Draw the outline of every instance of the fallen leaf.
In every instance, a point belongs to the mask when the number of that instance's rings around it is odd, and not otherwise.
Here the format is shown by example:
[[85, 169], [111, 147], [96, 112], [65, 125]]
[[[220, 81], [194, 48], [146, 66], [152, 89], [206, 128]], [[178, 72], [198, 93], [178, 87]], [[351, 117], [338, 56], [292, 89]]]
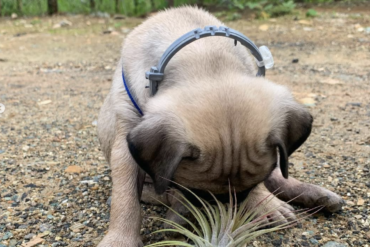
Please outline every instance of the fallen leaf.
[[353, 28], [358, 29], [363, 27], [358, 23], [353, 26], [355, 27]]
[[61, 26], [58, 22], [58, 24], [54, 24], [52, 28], [55, 29], [61, 28]]
[[307, 96], [311, 98], [315, 98], [319, 95], [312, 93], [307, 94]]
[[299, 20], [298, 23], [305, 25], [312, 25], [312, 21], [304, 20]]
[[36, 104], [40, 105], [44, 105], [48, 104], [52, 102], [51, 100], [47, 100], [39, 102]]
[[65, 172], [68, 173], [80, 173], [82, 172], [82, 168], [78, 166], [70, 166], [66, 168]]
[[86, 226], [80, 223], [76, 223], [69, 228], [74, 232], [79, 232], [81, 228], [83, 228]]
[[95, 187], [90, 187], [91, 190], [98, 190], [99, 188], [99, 186], [93, 186]]
[[343, 84], [341, 81], [330, 78], [328, 78], [326, 79], [321, 81], [321, 83], [326, 84], [334, 85], [338, 85]]
[[360, 206], [364, 205], [364, 199], [360, 198], [359, 198], [357, 202], [357, 205]]
[[298, 100], [303, 104], [307, 106], [315, 106], [316, 102], [313, 98], [307, 97], [306, 98], [302, 98]]
[[21, 245], [24, 247], [32, 247], [37, 245], [38, 244], [43, 242], [45, 240], [41, 238], [42, 237], [37, 236], [30, 241], [27, 243]]
[[263, 31], [267, 31], [269, 28], [270, 27], [266, 24], [262, 24], [264, 25], [259, 26], [259, 30]]

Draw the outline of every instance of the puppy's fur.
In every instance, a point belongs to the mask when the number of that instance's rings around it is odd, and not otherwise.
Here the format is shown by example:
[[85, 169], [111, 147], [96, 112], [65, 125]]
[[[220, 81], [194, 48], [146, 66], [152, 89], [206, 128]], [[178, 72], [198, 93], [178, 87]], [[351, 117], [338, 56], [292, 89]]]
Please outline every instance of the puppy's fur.
[[[257, 199], [268, 191], [262, 182], [272, 191], [282, 183], [288, 187], [293, 178], [283, 179], [288, 177], [288, 156], [296, 150], [309, 136], [312, 124], [312, 117], [306, 109], [295, 101], [287, 88], [264, 79], [255, 77], [256, 69], [252, 58], [246, 48], [240, 45], [234, 46], [233, 40], [222, 37], [210, 37], [196, 41], [179, 51], [171, 60], [166, 68], [164, 80], [160, 83], [158, 93], [153, 97], [149, 97], [149, 90], [144, 87], [149, 83], [145, 78], [145, 73], [152, 66], [156, 65], [164, 52], [177, 38], [193, 29], [210, 25], [220, 26], [225, 25], [205, 11], [190, 7], [183, 7], [158, 13], [132, 31], [125, 40], [122, 51], [122, 58], [117, 66], [111, 90], [104, 103], [99, 116], [98, 131], [102, 149], [111, 166], [113, 183], [111, 218], [109, 231], [99, 246], [136, 246], [141, 244], [139, 230], [141, 221], [139, 200], [145, 175], [144, 170], [152, 178], [155, 190], [158, 194], [163, 194], [170, 184], [168, 180], [173, 180], [192, 189], [220, 194], [229, 192], [229, 181], [238, 193], [257, 186], [252, 195]], [[130, 100], [124, 88], [121, 73], [122, 67], [131, 92], [144, 112], [144, 116], [140, 117]], [[314, 201], [327, 195], [335, 201], [326, 204], [341, 203], [340, 198], [333, 193], [316, 187], [314, 194], [304, 197]], [[287, 205], [279, 217], [285, 217], [293, 210]], [[277, 149], [279, 153], [282, 173], [276, 169]], [[292, 192], [285, 197], [290, 198], [297, 192]], [[283, 203], [276, 198], [276, 204]]]

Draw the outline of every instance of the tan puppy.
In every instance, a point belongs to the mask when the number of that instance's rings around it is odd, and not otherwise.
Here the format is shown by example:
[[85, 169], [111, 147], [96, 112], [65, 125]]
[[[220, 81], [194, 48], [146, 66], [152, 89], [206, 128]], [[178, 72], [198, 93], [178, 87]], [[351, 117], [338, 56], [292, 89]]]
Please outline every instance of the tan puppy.
[[[222, 37], [210, 37], [196, 41], [184, 48], [172, 58], [165, 71], [165, 78], [160, 84], [157, 94], [153, 97], [149, 97], [149, 90], [144, 88], [148, 83], [144, 73], [157, 64], [164, 51], [178, 38], [193, 29], [209, 25], [222, 26], [221, 22], [205, 11], [190, 7], [182, 7], [161, 12], [148, 20], [131, 32], [125, 40], [122, 51], [122, 58], [117, 66], [111, 90], [100, 112], [98, 130], [102, 149], [111, 166], [113, 183], [111, 215], [109, 231], [99, 246], [125, 246], [130, 247], [142, 245], [139, 233], [141, 220], [139, 203], [145, 172], [152, 178], [155, 190], [159, 194], [163, 194], [170, 184], [168, 178], [197, 191], [210, 191], [218, 195], [227, 194], [229, 181], [236, 191], [242, 194], [250, 189], [256, 187], [249, 195], [254, 199], [250, 204], [256, 203], [264, 198], [269, 192], [281, 187], [286, 192], [280, 196], [286, 201], [304, 192], [308, 192], [295, 201], [308, 206], [323, 205], [332, 212], [340, 209], [343, 202], [338, 195], [317, 186], [302, 183], [292, 178], [285, 179], [276, 164], [278, 149], [282, 172], [287, 178], [288, 156], [298, 148], [308, 137], [311, 130], [312, 118], [308, 111], [296, 102], [287, 88], [264, 79], [255, 77], [256, 71], [254, 63], [246, 48], [240, 45], [234, 46], [233, 40]], [[282, 206], [274, 215], [284, 222], [293, 218], [292, 208], [284, 202], [274, 197], [270, 207]], [[141, 118], [131, 102], [124, 88], [121, 74], [122, 68], [132, 92], [145, 114]]]

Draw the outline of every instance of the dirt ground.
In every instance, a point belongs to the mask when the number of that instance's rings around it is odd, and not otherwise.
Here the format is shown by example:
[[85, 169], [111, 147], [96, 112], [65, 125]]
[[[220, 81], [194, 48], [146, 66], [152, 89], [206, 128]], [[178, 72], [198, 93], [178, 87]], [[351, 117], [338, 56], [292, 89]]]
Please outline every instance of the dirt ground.
[[[0, 19], [0, 103], [6, 107], [0, 118], [0, 246], [19, 246], [30, 241], [42, 243], [37, 246], [95, 246], [106, 232], [109, 220], [109, 199], [111, 188], [110, 169], [100, 150], [96, 132], [96, 121], [100, 107], [110, 88], [113, 71], [119, 58], [121, 44], [127, 33], [144, 19], [118, 19], [80, 16], [61, 16], [52, 18]], [[267, 72], [267, 78], [288, 86], [299, 101], [307, 105], [314, 117], [314, 128], [308, 141], [292, 157], [290, 170], [293, 177], [322, 186], [339, 193], [347, 202], [342, 212], [331, 215], [320, 213], [305, 220], [297, 227], [259, 237], [249, 246], [370, 246], [370, 172], [370, 7], [357, 9], [322, 9], [315, 19], [307, 19], [301, 14], [263, 21], [243, 19], [226, 24], [242, 32], [258, 45], [267, 45], [274, 55], [275, 67]], [[150, 234], [160, 225], [147, 217], [165, 213], [165, 208], [142, 204], [144, 218], [141, 232], [145, 243], [154, 242], [163, 237]]]

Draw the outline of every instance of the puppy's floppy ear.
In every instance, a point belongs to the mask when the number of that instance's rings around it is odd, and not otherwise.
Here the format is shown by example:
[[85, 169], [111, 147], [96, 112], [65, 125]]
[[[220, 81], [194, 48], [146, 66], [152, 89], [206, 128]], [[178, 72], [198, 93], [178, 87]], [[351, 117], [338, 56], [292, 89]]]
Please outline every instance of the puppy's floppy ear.
[[309, 111], [300, 104], [296, 103], [288, 112], [286, 117], [286, 121], [287, 125], [286, 128], [286, 132], [284, 140], [287, 150], [288, 157], [305, 142], [311, 133], [312, 127], [313, 118]]
[[296, 103], [285, 113], [285, 120], [279, 134], [274, 130], [270, 133], [268, 141], [271, 146], [278, 148], [280, 159], [280, 168], [282, 173], [285, 178], [288, 178], [288, 171], [289, 161], [288, 157], [306, 141], [311, 132], [313, 119], [310, 113], [302, 106]]
[[181, 124], [176, 124], [176, 121], [172, 121], [158, 116], [153, 117], [147, 117], [130, 132], [127, 137], [128, 146], [131, 154], [137, 163], [144, 171], [150, 175], [153, 180], [155, 189], [158, 194], [164, 193], [168, 186], [172, 177], [176, 170], [182, 158], [188, 156], [191, 145], [187, 144], [183, 139]]

